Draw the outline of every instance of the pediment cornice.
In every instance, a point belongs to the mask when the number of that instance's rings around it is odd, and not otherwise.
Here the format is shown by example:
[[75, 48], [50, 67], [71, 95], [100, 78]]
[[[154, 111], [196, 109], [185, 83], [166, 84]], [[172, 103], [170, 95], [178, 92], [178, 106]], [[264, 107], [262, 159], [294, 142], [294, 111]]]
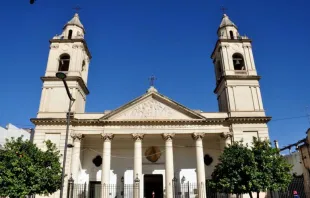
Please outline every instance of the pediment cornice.
[[[213, 125], [224, 124], [222, 125], [229, 124], [241, 124], [268, 123], [271, 119], [271, 117], [229, 117], [227, 118], [209, 118], [202, 120], [203, 119], [183, 120], [126, 120], [111, 120], [89, 119], [78, 119], [74, 118], [70, 120], [71, 125], [76, 126], [117, 126], [132, 125], [136, 126], [141, 125]], [[66, 125], [66, 118], [31, 118], [31, 122], [36, 125]]]

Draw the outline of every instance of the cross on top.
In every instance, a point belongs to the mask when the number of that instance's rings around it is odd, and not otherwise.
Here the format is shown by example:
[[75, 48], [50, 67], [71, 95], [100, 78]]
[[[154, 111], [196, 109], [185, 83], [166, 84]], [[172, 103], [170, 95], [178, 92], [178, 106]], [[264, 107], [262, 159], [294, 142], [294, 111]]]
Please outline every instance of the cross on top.
[[153, 75], [150, 77], [149, 76], [150, 86], [154, 86], [154, 81], [158, 79]]
[[76, 12], [79, 12], [79, 10], [83, 9], [78, 5], [73, 8]]
[[223, 6], [221, 6], [221, 9], [222, 11], [224, 15], [225, 13], [228, 9]]

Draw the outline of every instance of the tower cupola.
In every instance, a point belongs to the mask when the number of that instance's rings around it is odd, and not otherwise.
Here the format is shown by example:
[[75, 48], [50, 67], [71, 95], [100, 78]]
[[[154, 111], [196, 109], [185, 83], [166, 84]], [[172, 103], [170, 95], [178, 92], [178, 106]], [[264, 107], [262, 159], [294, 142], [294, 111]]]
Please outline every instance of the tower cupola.
[[236, 25], [232, 22], [226, 14], [224, 14], [222, 18], [221, 24], [220, 25], [218, 29], [218, 37], [221, 39], [237, 39], [239, 36], [238, 29]]
[[59, 36], [55, 36], [61, 39], [84, 39], [85, 30], [84, 27], [79, 18], [79, 15], [76, 13], [73, 18], [64, 25], [62, 34]]

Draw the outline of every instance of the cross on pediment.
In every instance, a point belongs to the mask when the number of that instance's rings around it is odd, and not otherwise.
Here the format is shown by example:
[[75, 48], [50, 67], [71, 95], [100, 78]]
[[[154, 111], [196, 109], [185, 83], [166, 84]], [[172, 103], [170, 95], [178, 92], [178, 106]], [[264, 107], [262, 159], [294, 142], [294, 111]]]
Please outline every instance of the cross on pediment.
[[149, 76], [150, 86], [154, 86], [154, 81], [158, 79], [153, 75], [150, 77]]

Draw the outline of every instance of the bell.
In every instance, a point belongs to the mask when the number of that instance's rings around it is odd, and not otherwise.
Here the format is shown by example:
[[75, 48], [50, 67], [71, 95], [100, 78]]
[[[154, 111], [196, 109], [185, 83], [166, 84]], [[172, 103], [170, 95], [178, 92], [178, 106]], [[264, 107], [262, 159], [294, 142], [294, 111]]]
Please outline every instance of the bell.
[[236, 64], [240, 64], [239, 60], [236, 60]]

